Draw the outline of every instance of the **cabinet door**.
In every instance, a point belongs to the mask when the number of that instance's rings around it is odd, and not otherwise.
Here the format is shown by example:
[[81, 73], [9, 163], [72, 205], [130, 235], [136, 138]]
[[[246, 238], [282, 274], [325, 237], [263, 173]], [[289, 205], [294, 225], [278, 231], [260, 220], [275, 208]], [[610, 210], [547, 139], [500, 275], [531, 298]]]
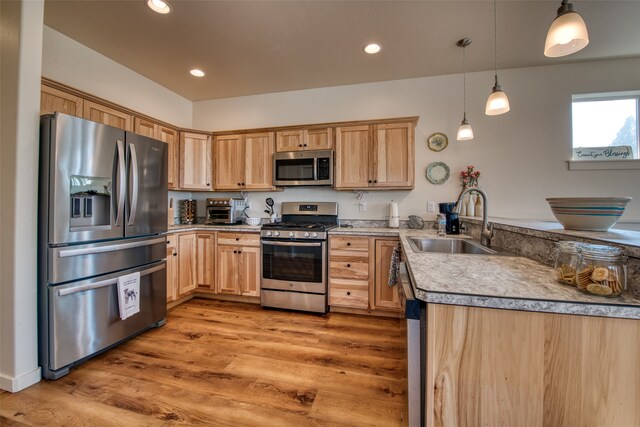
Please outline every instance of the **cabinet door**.
[[214, 146], [214, 158], [215, 164], [214, 173], [215, 177], [214, 188], [217, 190], [232, 190], [236, 191], [244, 189], [243, 184], [245, 181], [245, 156], [243, 139], [243, 135], [224, 135], [215, 137]]
[[176, 236], [172, 235], [167, 235], [167, 259], [166, 263], [167, 273], [167, 302], [176, 301], [178, 294], [178, 260], [177, 253]]
[[333, 148], [333, 128], [317, 128], [315, 129], [311, 129], [305, 130], [305, 149], [310, 150], [329, 150]]
[[375, 239], [375, 273], [374, 288], [372, 294], [373, 300], [371, 305], [374, 310], [401, 311], [402, 305], [400, 295], [399, 284], [392, 286], [388, 286], [389, 275], [392, 253], [399, 243], [398, 239], [390, 240]]
[[133, 131], [133, 119], [131, 115], [115, 109], [91, 101], [85, 100], [84, 103], [84, 110], [83, 117], [86, 119], [108, 125], [129, 131]]
[[217, 292], [224, 294], [240, 294], [239, 278], [240, 276], [238, 247], [234, 246], [218, 245], [217, 252]]
[[304, 138], [304, 130], [294, 130], [280, 131], [276, 132], [276, 152], [298, 151], [303, 150], [305, 141]]
[[55, 112], [59, 112], [77, 117], [83, 117], [83, 99], [77, 96], [43, 85], [41, 85], [41, 100], [40, 114], [50, 114]]
[[340, 127], [336, 128], [335, 186], [337, 189], [344, 188], [367, 188], [371, 179], [369, 175], [370, 149], [370, 131], [369, 126], [353, 126], [349, 127]]
[[398, 123], [396, 124], [387, 124], [375, 126], [375, 141], [373, 155], [373, 178], [375, 187], [404, 188], [414, 188], [414, 126], [410, 123]]
[[251, 296], [260, 297], [260, 247], [239, 247], [239, 263], [238, 268], [240, 276], [240, 293], [244, 296]]
[[142, 135], [152, 138], [157, 138], [157, 129], [158, 125], [151, 121], [138, 117], [134, 117], [134, 133]]
[[197, 288], [197, 267], [196, 260], [197, 248], [196, 233], [191, 233], [187, 234], [178, 235], [178, 296], [183, 296]]
[[265, 133], [245, 134], [245, 155], [242, 159], [245, 165], [245, 175], [243, 188], [249, 190], [268, 190], [273, 189], [273, 164], [274, 142], [274, 134], [271, 132], [263, 132]]
[[211, 159], [212, 155], [210, 135], [204, 134], [182, 132], [180, 143], [180, 188], [190, 190], [212, 190], [211, 179], [211, 174], [212, 164]]
[[158, 125], [156, 130], [157, 132], [155, 138], [164, 142], [167, 143], [168, 153], [168, 189], [178, 189], [179, 163], [179, 147], [178, 130], [162, 125]]
[[203, 287], [215, 290], [215, 232], [197, 232], [197, 283], [199, 287]]

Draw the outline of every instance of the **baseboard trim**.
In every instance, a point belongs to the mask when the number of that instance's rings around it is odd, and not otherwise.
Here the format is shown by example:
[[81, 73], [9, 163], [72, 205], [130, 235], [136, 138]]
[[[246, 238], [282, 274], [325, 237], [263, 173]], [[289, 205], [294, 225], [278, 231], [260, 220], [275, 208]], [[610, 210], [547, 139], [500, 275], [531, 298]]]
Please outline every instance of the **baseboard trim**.
[[0, 375], [0, 389], [10, 392], [15, 393], [20, 391], [34, 384], [38, 383], [41, 379], [41, 368], [37, 367], [36, 369], [32, 371], [20, 376], [15, 378], [11, 378], [4, 375]]

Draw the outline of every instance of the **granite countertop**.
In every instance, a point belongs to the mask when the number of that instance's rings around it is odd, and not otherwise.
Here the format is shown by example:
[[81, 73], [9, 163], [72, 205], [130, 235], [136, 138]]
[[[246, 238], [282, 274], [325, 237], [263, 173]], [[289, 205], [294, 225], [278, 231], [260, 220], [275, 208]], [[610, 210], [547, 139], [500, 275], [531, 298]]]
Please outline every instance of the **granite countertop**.
[[241, 232], [251, 232], [260, 233], [261, 225], [255, 226], [245, 224], [231, 225], [217, 225], [195, 224], [177, 224], [173, 225], [169, 225], [167, 232], [170, 233], [196, 231], [218, 231]]
[[[416, 297], [424, 302], [554, 313], [640, 319], [640, 299], [629, 293], [625, 293], [618, 297], [610, 298], [599, 297], [585, 294], [574, 288], [559, 284], [555, 279], [555, 272], [552, 268], [527, 258], [507, 255], [475, 255], [414, 252], [408, 241], [409, 236], [438, 238], [436, 231], [430, 229], [416, 230], [403, 228], [399, 229], [366, 227], [332, 229], [328, 234], [333, 235], [396, 236], [400, 238], [406, 257], [407, 264], [413, 283]], [[446, 238], [468, 238], [467, 236], [459, 235]]]

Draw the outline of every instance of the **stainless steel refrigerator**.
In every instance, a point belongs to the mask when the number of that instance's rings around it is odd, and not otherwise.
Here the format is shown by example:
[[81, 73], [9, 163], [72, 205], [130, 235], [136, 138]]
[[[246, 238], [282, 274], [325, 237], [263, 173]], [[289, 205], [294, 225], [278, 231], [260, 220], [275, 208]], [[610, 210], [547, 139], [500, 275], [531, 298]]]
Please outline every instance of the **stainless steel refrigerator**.
[[[70, 368], [90, 357], [150, 328], [164, 325], [166, 309], [167, 155], [166, 143], [116, 128], [59, 113], [41, 116], [38, 253], [39, 347], [40, 362], [44, 378], [56, 379], [68, 373]], [[119, 277], [139, 272], [139, 312], [122, 321], [120, 314], [117, 283]]]

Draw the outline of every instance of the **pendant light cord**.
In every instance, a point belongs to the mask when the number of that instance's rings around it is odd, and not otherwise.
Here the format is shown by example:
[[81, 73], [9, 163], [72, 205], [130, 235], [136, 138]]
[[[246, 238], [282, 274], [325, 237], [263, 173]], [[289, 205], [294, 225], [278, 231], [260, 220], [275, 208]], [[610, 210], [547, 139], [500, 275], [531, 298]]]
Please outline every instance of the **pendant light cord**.
[[497, 9], [496, 0], [493, 1], [494, 27], [494, 72], [495, 82], [496, 86], [498, 84], [497, 77], [497, 68], [498, 56], [497, 51], [498, 53], [497, 46]]
[[466, 121], [466, 46], [463, 46], [463, 107], [464, 115], [463, 120]]

